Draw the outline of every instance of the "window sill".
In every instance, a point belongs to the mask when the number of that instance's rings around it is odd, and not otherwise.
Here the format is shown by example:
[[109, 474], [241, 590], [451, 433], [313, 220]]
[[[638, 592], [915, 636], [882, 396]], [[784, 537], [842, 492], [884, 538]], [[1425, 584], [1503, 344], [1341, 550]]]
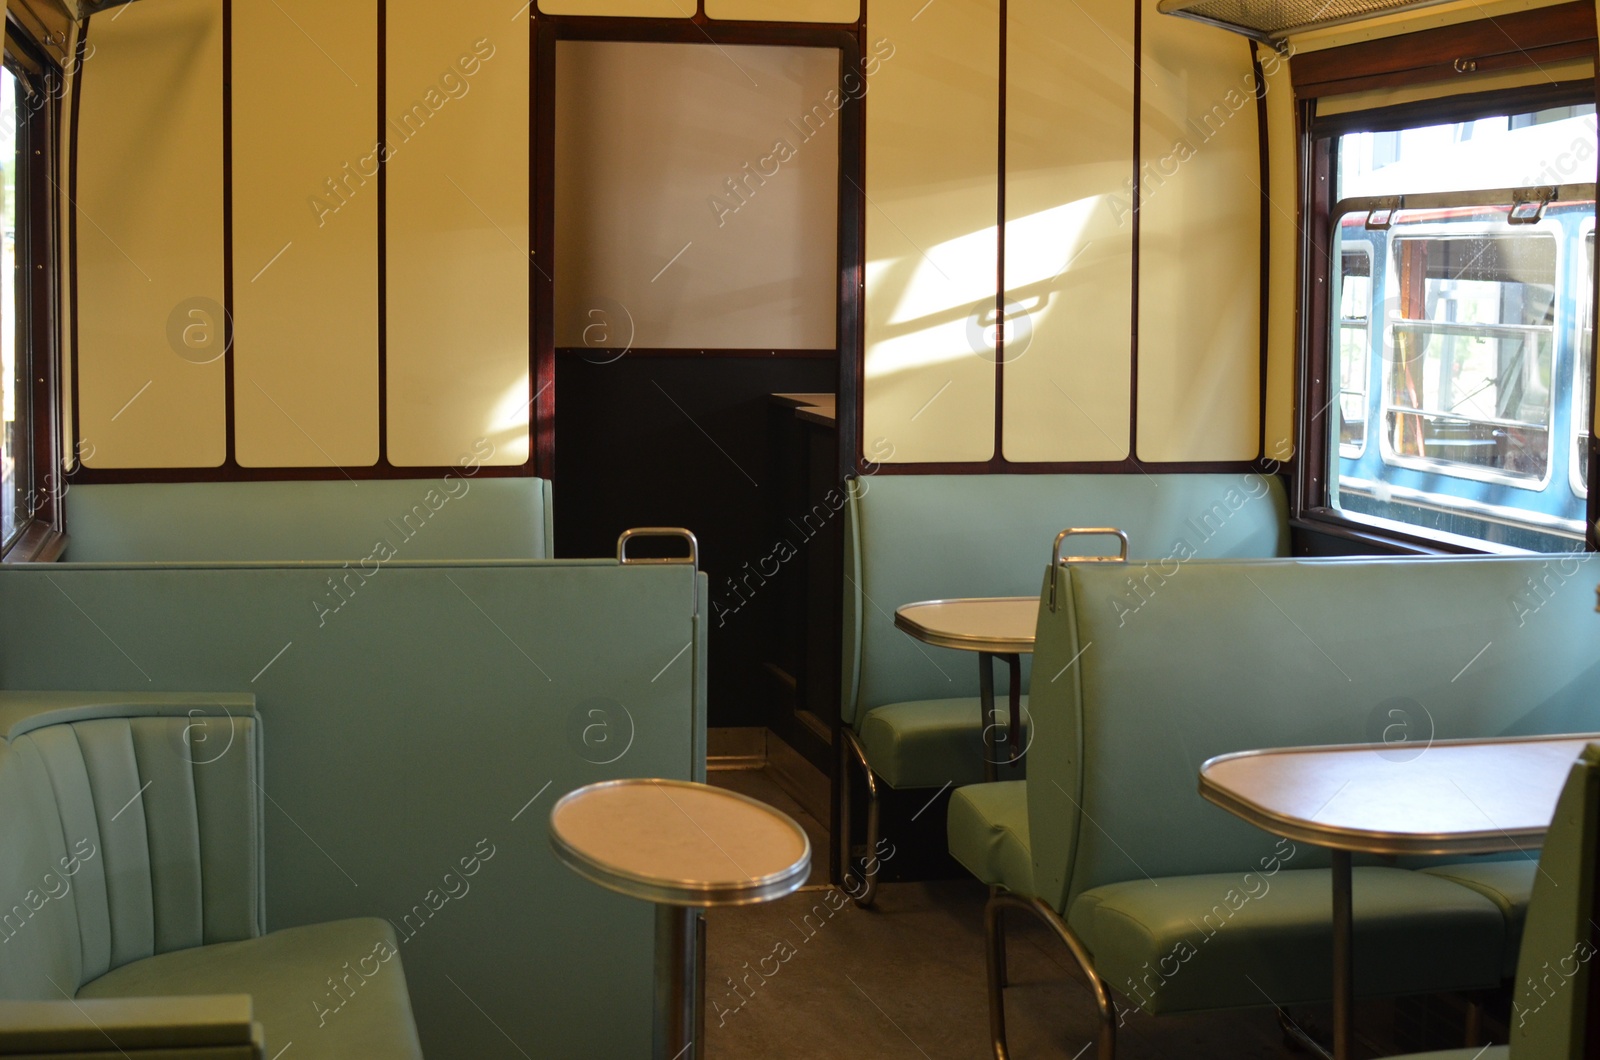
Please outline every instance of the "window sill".
[[1380, 548], [1401, 555], [1530, 555], [1526, 550], [1441, 532], [1437, 536], [1412, 533], [1387, 520], [1366, 517], [1329, 508], [1323, 507], [1307, 510], [1290, 522], [1294, 528]]
[[34, 522], [26, 526], [0, 558], [0, 562], [8, 564], [36, 562], [45, 563], [57, 561], [64, 551], [68, 538], [67, 534], [53, 528], [46, 523]]

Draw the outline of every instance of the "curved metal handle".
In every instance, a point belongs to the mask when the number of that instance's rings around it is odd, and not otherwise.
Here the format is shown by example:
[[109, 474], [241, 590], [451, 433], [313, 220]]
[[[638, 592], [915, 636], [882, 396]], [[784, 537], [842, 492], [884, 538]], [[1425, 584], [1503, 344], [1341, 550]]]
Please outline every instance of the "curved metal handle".
[[[1064, 563], [1127, 562], [1129, 543], [1128, 535], [1120, 529], [1109, 527], [1090, 528], [1067, 528], [1058, 534], [1053, 545], [1050, 572], [1050, 582], [1048, 605], [1050, 612], [1055, 613], [1058, 573]], [[1083, 535], [1114, 535], [1120, 542], [1119, 554], [1115, 556], [1061, 556], [1061, 547], [1067, 537]]]
[[[688, 564], [698, 568], [698, 544], [695, 535], [685, 528], [659, 527], [630, 528], [619, 535], [617, 542], [617, 557], [619, 562], [625, 565], [634, 564]], [[648, 558], [629, 558], [627, 554], [627, 543], [632, 539], [646, 537], [678, 537], [688, 542], [688, 557]]]

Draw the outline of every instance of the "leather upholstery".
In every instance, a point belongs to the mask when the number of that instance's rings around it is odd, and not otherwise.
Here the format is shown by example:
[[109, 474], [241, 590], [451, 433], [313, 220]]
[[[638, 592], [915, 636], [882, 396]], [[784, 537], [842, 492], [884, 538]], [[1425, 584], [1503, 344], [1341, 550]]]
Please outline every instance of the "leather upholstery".
[[[867, 713], [860, 724], [860, 742], [875, 772], [892, 788], [937, 788], [949, 784], [957, 786], [982, 782], [984, 754], [980, 700], [977, 696], [886, 704]], [[996, 696], [996, 708], [1001, 715], [996, 735], [996, 755], [1005, 774], [1012, 768], [1004, 765], [1009, 752], [1005, 734], [1007, 703], [1004, 693]], [[1020, 698], [1026, 748], [1028, 721], [1028, 696]], [[1013, 776], [1022, 776], [1020, 765]]]
[[[1546, 837], [1532, 885], [1510, 1019], [1510, 1045], [1492, 1048], [1481, 1055], [1487, 1060], [1582, 1060], [1586, 1057], [1587, 1021], [1600, 1015], [1589, 1011], [1590, 977], [1593, 973], [1592, 922], [1596, 885], [1596, 855], [1600, 848], [1600, 744], [1590, 744], [1572, 766]], [[1415, 1054], [1406, 1060], [1456, 1060], [1478, 1055], [1467, 1050]]]
[[955, 790], [946, 815], [950, 854], [984, 884], [1003, 887], [1020, 894], [1032, 894], [1032, 862], [1025, 781], [1001, 781], [968, 785]]
[[[1593, 651], [1593, 578], [1549, 579], [1550, 557], [1349, 560], [1191, 561], [1164, 576], [1158, 565], [1071, 568], [1072, 607], [1041, 611], [1035, 666], [1060, 678], [1032, 688], [1034, 743], [1028, 757], [1030, 816], [1051, 826], [1034, 830], [1036, 887], [1059, 910], [1085, 890], [1129, 879], [1250, 870], [1273, 843], [1266, 833], [1195, 796], [1198, 769], [1212, 755], [1263, 747], [1391, 740], [1396, 769], [1433, 738], [1600, 731], [1599, 660]], [[1302, 845], [1289, 868], [1325, 866], [1325, 852]], [[1152, 578], [1143, 605], [1127, 583]], [[1537, 582], [1545, 600], [1535, 608], [1521, 605]]]
[[80, 998], [120, 998], [239, 993], [252, 995], [255, 1018], [264, 1028], [268, 1058], [293, 1045], [290, 1056], [337, 1060], [360, 1057], [388, 1060], [422, 1056], [412, 1018], [406, 982], [394, 931], [383, 919], [361, 918], [283, 929], [259, 938], [174, 951], [122, 967], [84, 986]]
[[390, 553], [373, 551], [379, 541], [387, 542], [399, 560], [552, 558], [553, 554], [551, 483], [540, 478], [468, 476], [461, 470], [436, 478], [363, 480], [357, 490], [347, 480], [110, 484], [74, 485], [64, 499], [72, 531], [65, 558], [72, 562], [200, 562], [205, 561], [368, 560], [367, 570]]
[[[1150, 991], [1152, 1011], [1263, 1003], [1258, 991], [1224, 976], [1258, 960], [1288, 993], [1326, 982], [1327, 959], [1311, 958], [1296, 933], [1327, 931], [1331, 916], [1326, 872], [1327, 852], [1305, 844], [1286, 844], [1196, 796], [1200, 764], [1214, 755], [1260, 747], [1383, 741], [1397, 770], [1435, 738], [1600, 730], [1592, 636], [1592, 579], [1550, 579], [1553, 559], [1530, 558], [1226, 561], [1071, 567], [1057, 611], [1040, 606], [1035, 660], [1038, 673], [1053, 675], [1031, 687], [1032, 739], [1025, 790], [1032, 893], [1066, 915], [1115, 989], [1149, 961], [1153, 968], [1226, 892], [1210, 893], [1229, 878], [1249, 888], [1271, 871], [1272, 897], [1250, 915], [1258, 930], [1218, 932], [1213, 973], [1177, 976], [1163, 996]], [[1363, 989], [1450, 989], [1502, 979], [1507, 920], [1515, 931], [1516, 868], [1494, 869], [1484, 862], [1471, 881], [1392, 868], [1363, 896], [1377, 869], [1359, 868], [1355, 891], [1359, 923], [1364, 903], [1378, 903], [1377, 939], [1359, 942], [1384, 965]], [[966, 789], [951, 799], [950, 847], [987, 882], [1000, 882], [1000, 860], [983, 854], [1002, 830], [1023, 835], [1015, 801]]]
[[1425, 867], [1423, 871], [1473, 889], [1493, 902], [1501, 911], [1506, 923], [1504, 975], [1507, 980], [1513, 978], [1518, 961], [1528, 907], [1538, 866], [1535, 860], [1483, 861]]
[[259, 721], [252, 709], [216, 706], [207, 714], [231, 733], [231, 745], [213, 759], [206, 744], [194, 740], [201, 716], [94, 718], [13, 733], [0, 752], [0, 803], [8, 810], [0, 820], [0, 862], [8, 879], [10, 943], [0, 947], [0, 998], [53, 1000], [114, 968], [157, 954], [209, 943], [251, 938], [264, 930]]
[[[893, 628], [893, 611], [905, 603], [929, 599], [1034, 594], [1056, 535], [1066, 527], [1113, 526], [1129, 533], [1131, 557], [1161, 559], [1181, 549], [1212, 557], [1266, 557], [1288, 553], [1286, 502], [1279, 480], [1264, 475], [883, 475], [853, 479], [846, 520], [843, 719], [853, 726], [867, 711], [888, 703], [978, 695], [977, 663], [969, 654], [924, 646]], [[1114, 552], [1117, 542], [1109, 538], [1081, 538], [1081, 551]]]
[[[1092, 889], [1074, 901], [1067, 922], [1093, 955], [1098, 973], [1113, 987], [1151, 1014], [1275, 1003], [1279, 1005], [1327, 1000], [1332, 994], [1331, 872], [1285, 869], [1269, 876], [1260, 871], [1140, 879]], [[1352, 874], [1357, 992], [1372, 997], [1414, 992], [1489, 989], [1501, 983], [1504, 921], [1494, 904], [1471, 890], [1432, 876], [1399, 868], [1361, 867]]]
[[[179, 995], [250, 994], [273, 1055], [294, 1041], [296, 1057], [421, 1057], [393, 930], [381, 920], [345, 920], [264, 934], [261, 723], [250, 696], [176, 696], [177, 703], [147, 709], [113, 698], [44, 694], [37, 716], [0, 716], [0, 851], [0, 894], [13, 904], [0, 908], [0, 1000], [41, 1002]], [[345, 961], [361, 970], [344, 986], [348, 971]]]

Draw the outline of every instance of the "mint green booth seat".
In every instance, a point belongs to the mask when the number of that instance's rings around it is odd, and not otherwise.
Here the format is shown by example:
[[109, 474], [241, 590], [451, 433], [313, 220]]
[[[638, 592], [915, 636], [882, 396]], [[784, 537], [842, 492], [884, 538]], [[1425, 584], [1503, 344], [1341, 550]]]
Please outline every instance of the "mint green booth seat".
[[1463, 1049], [1412, 1055], [1408, 1060], [1590, 1060], [1594, 1054], [1588, 1047], [1591, 1025], [1600, 1015], [1590, 1009], [1594, 925], [1600, 922], [1600, 909], [1596, 905], [1596, 860], [1600, 850], [1600, 744], [1591, 744], [1573, 765], [1543, 846], [1518, 965], [1510, 1026], [1510, 1044], [1485, 1050]]
[[366, 570], [390, 559], [536, 559], [553, 557], [552, 508], [549, 480], [531, 477], [487, 477], [477, 468], [460, 467], [433, 478], [284, 481], [72, 485], [64, 499], [70, 536], [64, 559], [69, 562], [242, 562], [304, 560], [365, 561]]
[[[1374, 753], [1400, 769], [1432, 739], [1600, 730], [1592, 579], [1547, 577], [1554, 560], [1534, 558], [1196, 561], [1163, 573], [1156, 564], [1076, 565], [1063, 569], [1058, 609], [1040, 605], [1035, 671], [1056, 676], [1032, 687], [1033, 736], [1027, 781], [964, 787], [953, 795], [947, 820], [950, 852], [983, 882], [1002, 889], [987, 911], [996, 1056], [1004, 1055], [1002, 913], [1021, 907], [1048, 921], [1081, 962], [1100, 994], [1105, 1055], [1110, 1055], [1116, 1017], [1111, 990], [1150, 1014], [1323, 1000], [1331, 996], [1331, 884], [1326, 851], [1271, 836], [1198, 797], [1198, 769], [1210, 756], [1253, 748], [1365, 742], [1390, 743]], [[1489, 989], [1503, 982], [1536, 868], [1529, 860], [1486, 859], [1422, 868], [1358, 860], [1353, 889], [1357, 990], [1370, 995]]]
[[[1131, 556], [1177, 563], [1187, 557], [1270, 557], [1288, 553], [1286, 501], [1279, 480], [1256, 474], [1151, 475], [879, 475], [852, 479], [846, 512], [840, 779], [844, 822], [848, 824], [850, 771], [861, 769], [868, 791], [868, 850], [874, 849], [878, 782], [895, 789], [935, 789], [983, 780], [983, 739], [976, 654], [926, 646], [893, 627], [894, 609], [920, 600], [1035, 594], [1038, 567], [1047, 560], [1056, 535], [1065, 527], [1116, 527], [1128, 533]], [[841, 871], [850, 871], [849, 828], [841, 828]], [[860, 902], [870, 904], [875, 877], [871, 877]], [[1084, 539], [1085, 549], [1116, 542]]]
[[[0, 717], [0, 880], [0, 958], [0, 1001], [45, 1003], [74, 1008], [83, 1002], [203, 995], [250, 995], [264, 1055], [303, 1058], [421, 1058], [395, 933], [382, 919], [352, 919], [265, 932], [261, 724], [251, 695], [41, 693], [30, 697], [36, 709]], [[235, 1055], [199, 1051], [215, 998], [196, 998], [191, 1014], [179, 1002], [167, 1002], [171, 1028], [142, 1028], [138, 1055]], [[0, 1032], [0, 1054], [15, 1055], [18, 1041], [38, 1042], [40, 1026], [17, 1025], [32, 1011], [47, 1030], [58, 1020], [27, 1006], [6, 1006]], [[107, 1040], [107, 1056], [123, 1052]]]

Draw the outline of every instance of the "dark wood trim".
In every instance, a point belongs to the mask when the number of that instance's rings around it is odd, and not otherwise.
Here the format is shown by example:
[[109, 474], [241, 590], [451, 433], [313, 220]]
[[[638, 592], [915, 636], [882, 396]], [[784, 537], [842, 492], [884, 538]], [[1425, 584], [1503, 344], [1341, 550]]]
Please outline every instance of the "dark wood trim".
[[[1128, 459], [1121, 463], [1137, 465], [1138, 447], [1140, 308], [1140, 256], [1143, 190], [1141, 177], [1143, 82], [1142, 64], [1136, 61], [1133, 83], [1132, 117], [1131, 256], [1131, 296], [1129, 362], [1129, 418]], [[1143, 10], [1146, 4], [1141, 0], [1134, 7], [1134, 56], [1143, 59]]]
[[[429, 479], [460, 472], [459, 465], [404, 466], [371, 465], [362, 467], [321, 467], [317, 466], [265, 468], [250, 467], [176, 468], [81, 468], [69, 477], [70, 485], [287, 481]], [[531, 477], [528, 464], [514, 465], [481, 465], [475, 475], [482, 477]]]
[[1038, 462], [1014, 462], [1001, 459], [984, 462], [958, 463], [954, 462], [886, 463], [872, 466], [875, 475], [982, 474], [1177, 474], [1254, 473], [1275, 474], [1283, 470], [1280, 462], [1269, 460], [1170, 462], [1156, 462], [1128, 459], [1117, 461]]
[[[840, 114], [837, 224], [838, 234], [836, 266], [838, 278], [837, 334], [838, 380], [836, 386], [836, 412], [838, 433], [837, 478], [841, 481], [856, 469], [864, 451], [861, 398], [864, 372], [865, 232], [865, 122], [868, 91], [864, 88], [860, 94], [846, 92]], [[848, 53], [864, 86], [870, 43], [864, 26], [856, 31], [856, 48]]]
[[1261, 62], [1258, 42], [1250, 40], [1251, 63], [1255, 88], [1258, 132], [1259, 188], [1259, 303], [1259, 408], [1258, 457], [1267, 456], [1267, 436], [1268, 389], [1272, 251], [1271, 159], [1267, 104], [1268, 87]]
[[786, 23], [593, 16], [554, 16], [541, 14], [536, 21], [553, 28], [557, 39], [628, 42], [771, 45], [835, 47], [850, 55], [859, 48], [857, 27], [849, 24], [810, 23]]
[[995, 391], [992, 459], [1004, 459], [1005, 374], [1004, 367], [1005, 358], [1006, 294], [1006, 150], [1007, 124], [1006, 119], [1008, 66], [1008, 0], [999, 0], [998, 15], [997, 98], [997, 215], [994, 368]]
[[[1303, 234], [1305, 287], [1302, 296], [1302, 402], [1296, 418], [1300, 437], [1295, 451], [1301, 473], [1295, 515], [1326, 507], [1328, 503], [1326, 473], [1329, 448], [1327, 421], [1321, 418], [1332, 410], [1327, 400], [1330, 338], [1327, 324], [1331, 281], [1330, 238], [1333, 174], [1337, 165], [1336, 138], [1316, 136], [1307, 146], [1304, 186], [1304, 227]], [[1311, 108], [1309, 101], [1301, 106]]]
[[0, 540], [0, 547], [11, 560], [35, 559], [62, 530], [60, 389], [59, 220], [60, 195], [57, 174], [62, 71], [53, 50], [40, 43], [25, 22], [9, 17], [4, 28], [4, 65], [13, 73], [18, 87], [15, 126], [17, 232], [15, 236], [15, 313], [0, 324], [10, 329], [16, 348], [13, 383], [18, 433], [16, 450], [9, 454], [15, 462], [14, 495], [4, 499], [17, 523], [10, 542]]
[[741, 358], [775, 360], [790, 359], [831, 359], [838, 355], [834, 349], [700, 348], [652, 348], [556, 347], [554, 353], [557, 358], [581, 357], [597, 363], [608, 363], [625, 358], [656, 358], [671, 357], [700, 359], [729, 358]]
[[388, 129], [387, 106], [387, 0], [377, 0], [376, 55], [376, 146], [377, 164], [376, 185], [376, 285], [376, 420], [378, 439], [378, 464], [389, 464], [387, 371], [388, 309], [387, 286], [387, 159]]
[[532, 254], [530, 262], [532, 370], [530, 374], [530, 461], [538, 475], [553, 480], [555, 471], [556, 381], [553, 284], [555, 237], [555, 72], [558, 20], [535, 16], [530, 7], [529, 23], [532, 46], [530, 172]]
[[27, 526], [5, 550], [0, 559], [3, 563], [53, 562], [58, 559], [65, 549], [68, 537], [65, 533], [42, 522], [36, 521]]
[[[224, 467], [236, 468], [237, 419], [235, 397], [236, 361], [234, 352], [235, 274], [234, 195], [233, 54], [233, 0], [223, 0], [222, 9], [223, 40], [222, 46], [223, 236], [223, 278], [225, 345], [222, 359], [224, 379]], [[75, 391], [79, 381], [74, 377]]]
[[1290, 74], [1297, 98], [1306, 99], [1370, 89], [1458, 79], [1466, 74], [1538, 67], [1546, 63], [1592, 55], [1596, 36], [1595, 10], [1589, 0], [1575, 0], [1569, 3], [1295, 55]]
[[[1591, 264], [1591, 292], [1590, 332], [1591, 336], [1589, 384], [1590, 423], [1582, 425], [1589, 430], [1591, 438], [1588, 455], [1588, 489], [1586, 497], [1586, 548], [1591, 551], [1600, 550], [1600, 447], [1596, 443], [1593, 427], [1597, 396], [1600, 391], [1600, 382], [1595, 378], [1600, 365], [1596, 356], [1600, 343], [1593, 340], [1600, 330], [1600, 250]], [[1591, 1001], [1589, 1026], [1591, 1044], [1600, 1034], [1600, 1009]], [[1600, 76], [1591, 84], [1591, 96], [1600, 114]], [[1600, 976], [1591, 974], [1591, 999], [1600, 989]], [[1596, 182], [1600, 186], [1600, 152], [1596, 154]], [[1597, 49], [1594, 55], [1596, 66], [1600, 70], [1600, 41], [1596, 41]], [[1600, 883], [1596, 883], [1596, 894], [1600, 897]], [[1600, 926], [1595, 931], [1600, 935]]]
[[1331, 509], [1317, 509], [1302, 515], [1290, 517], [1289, 524], [1292, 529], [1379, 548], [1398, 554], [1421, 555], [1473, 555], [1482, 553], [1476, 550], [1462, 549], [1440, 542], [1398, 533], [1381, 532], [1348, 519]]
[[80, 453], [81, 419], [78, 394], [80, 388], [78, 302], [78, 212], [77, 207], [79, 158], [78, 137], [84, 66], [92, 18], [85, 21], [81, 28], [76, 48], [68, 134], [67, 211], [67, 284], [65, 312], [70, 349], [64, 352], [64, 360], [71, 363], [71, 392], [58, 397], [63, 404], [70, 403], [72, 452], [63, 455], [62, 472], [75, 471], [81, 467]]

